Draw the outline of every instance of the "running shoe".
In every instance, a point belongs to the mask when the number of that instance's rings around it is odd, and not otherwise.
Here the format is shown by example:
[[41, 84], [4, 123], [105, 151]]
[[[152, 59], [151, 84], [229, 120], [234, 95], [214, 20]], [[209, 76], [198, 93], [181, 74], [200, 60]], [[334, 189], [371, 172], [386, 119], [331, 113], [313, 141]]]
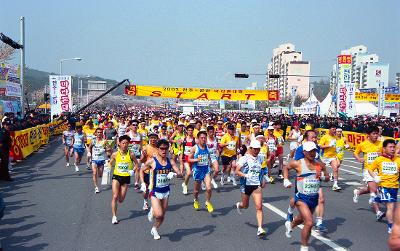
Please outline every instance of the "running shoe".
[[354, 189], [353, 194], [354, 194], [353, 198], [353, 202], [356, 203], [358, 203], [359, 200], [358, 189]]
[[337, 185], [333, 185], [332, 188], [333, 191], [340, 191], [342, 188]]
[[87, 163], [87, 170], [91, 170], [90, 163]]
[[210, 202], [206, 202], [205, 205], [209, 213], [212, 213], [214, 210], [213, 206]]
[[147, 217], [149, 222], [152, 222], [153, 218], [153, 211], [151, 207], [147, 215]]
[[204, 182], [203, 183], [202, 181], [201, 188], [204, 192], [206, 190], [206, 186]]
[[232, 184], [233, 186], [237, 186], [237, 183], [235, 178], [233, 176], [232, 180]]
[[391, 234], [392, 232], [392, 228], [390, 227], [388, 227], [388, 234]]
[[119, 223], [117, 218], [118, 217], [114, 216], [112, 218], [112, 224], [118, 224]]
[[276, 183], [275, 182], [274, 178], [271, 176], [269, 178], [269, 182], [272, 184]]
[[229, 175], [227, 178], [227, 183], [231, 182], [231, 177]]
[[212, 178], [211, 183], [214, 189], [217, 189], [218, 187], [218, 186], [214, 179], [213, 180]]
[[236, 205], [237, 213], [241, 215], [242, 213], [240, 206], [240, 202], [237, 202]]
[[199, 210], [200, 206], [198, 200], [195, 199], [193, 205], [193, 206], [195, 210]]
[[257, 231], [257, 236], [261, 237], [266, 235], [266, 232], [263, 228], [259, 227]]
[[182, 188], [183, 194], [187, 195], [188, 193], [188, 189], [186, 184], [184, 183], [182, 183]]
[[378, 211], [376, 214], [376, 220], [378, 221], [383, 220], [381, 219], [385, 217], [385, 213], [381, 212], [383, 211]]
[[69, 167], [70, 165], [70, 163], [66, 163], [66, 167]]
[[308, 251], [309, 250], [308, 246], [305, 246], [301, 245], [300, 251]]
[[76, 170], [74, 171], [79, 172], [79, 167], [75, 164], [74, 163], [75, 169]]
[[154, 240], [159, 240], [161, 238], [159, 234], [158, 233], [157, 229], [154, 227], [151, 229], [151, 235], [153, 236]]
[[333, 182], [334, 180], [333, 173], [330, 173], [329, 176], [330, 182]]
[[220, 185], [223, 186], [224, 186], [224, 178], [225, 177], [221, 176]]
[[293, 222], [293, 213], [289, 214], [291, 213], [287, 213], [287, 216], [286, 221]]
[[134, 184], [134, 189], [137, 190], [141, 189], [140, 188], [139, 184], [137, 183]]
[[278, 178], [283, 180], [284, 178], [284, 177], [281, 173], [280, 175], [279, 173]]
[[99, 193], [100, 191], [98, 187], [95, 187], [95, 194]]
[[315, 226], [315, 230], [320, 233], [326, 233], [328, 230], [326, 226], [322, 223], [320, 224]]
[[286, 229], [285, 234], [287, 238], [291, 238], [292, 237], [291, 234], [292, 231], [291, 222], [287, 221], [285, 223], [285, 227]]
[[146, 202], [144, 202], [142, 210], [143, 208], [144, 212], [146, 210], [148, 210], [148, 203]]

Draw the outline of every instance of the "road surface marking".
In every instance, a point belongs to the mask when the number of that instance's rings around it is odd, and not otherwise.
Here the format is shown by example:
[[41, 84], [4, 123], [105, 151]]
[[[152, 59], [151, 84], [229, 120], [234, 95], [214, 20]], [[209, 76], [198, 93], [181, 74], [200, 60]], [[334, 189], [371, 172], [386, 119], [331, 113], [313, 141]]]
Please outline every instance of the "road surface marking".
[[[315, 238], [321, 241], [332, 248], [333, 249], [339, 251], [345, 251], [348, 250], [340, 246], [331, 240], [320, 235], [316, 232], [313, 230], [312, 229], [311, 235]], [[263, 203], [263, 205], [267, 208], [280, 216], [285, 219], [286, 219], [286, 213], [282, 211], [278, 208], [269, 203]], [[301, 225], [297, 226], [301, 229], [303, 229], [303, 225]]]
[[358, 182], [354, 182], [350, 181], [351, 182], [343, 182], [347, 185], [354, 186], [361, 186], [362, 184]]
[[341, 166], [344, 166], [359, 170], [363, 170], [362, 169], [361, 167], [357, 167], [349, 165], [342, 164]]
[[362, 174], [361, 174], [357, 172], [352, 171], [342, 168], [341, 168], [338, 170], [353, 174], [357, 176], [362, 177]]

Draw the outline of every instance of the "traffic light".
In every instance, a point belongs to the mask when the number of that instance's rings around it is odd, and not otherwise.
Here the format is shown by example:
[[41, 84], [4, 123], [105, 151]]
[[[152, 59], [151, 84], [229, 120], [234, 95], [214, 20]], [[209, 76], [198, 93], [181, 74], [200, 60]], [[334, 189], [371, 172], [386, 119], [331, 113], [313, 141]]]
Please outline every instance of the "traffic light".
[[276, 79], [280, 78], [280, 75], [278, 74], [269, 74], [269, 78]]
[[50, 100], [50, 94], [46, 93], [44, 93], [44, 101], [46, 102]]
[[4, 42], [6, 44], [10, 46], [15, 49], [19, 49], [23, 48], [23, 46], [14, 41], [13, 40], [2, 33], [0, 33], [0, 40]]
[[236, 78], [249, 78], [249, 74], [237, 74], [236, 72], [235, 77]]

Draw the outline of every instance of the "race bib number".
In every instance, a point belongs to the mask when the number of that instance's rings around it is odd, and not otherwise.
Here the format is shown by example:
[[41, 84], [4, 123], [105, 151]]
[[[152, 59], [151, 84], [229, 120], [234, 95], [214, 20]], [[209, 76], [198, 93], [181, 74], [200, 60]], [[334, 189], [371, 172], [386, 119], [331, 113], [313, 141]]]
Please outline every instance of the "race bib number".
[[201, 154], [203, 155], [198, 155], [198, 160], [199, 158], [198, 165], [201, 166], [208, 166], [209, 158], [208, 160], [208, 155], [206, 154]]
[[320, 186], [320, 181], [317, 179], [305, 179], [303, 185], [303, 190], [304, 194], [317, 194]]
[[236, 141], [230, 141], [228, 144], [227, 149], [230, 150], [235, 150], [236, 148]]
[[274, 141], [269, 141], [268, 140], [267, 145], [270, 151], [276, 151], [277, 148]]
[[394, 175], [398, 173], [398, 170], [397, 163], [393, 162], [382, 162], [382, 173], [386, 175]]
[[128, 172], [128, 170], [129, 164], [127, 163], [118, 163], [117, 170], [118, 168], [118, 172], [124, 173]]
[[341, 147], [336, 147], [336, 153], [342, 153], [343, 152], [343, 148]]
[[189, 155], [191, 151], [192, 147], [190, 146], [185, 146], [184, 155]]
[[372, 164], [375, 159], [379, 156], [379, 153], [377, 152], [373, 152], [371, 153], [367, 153], [367, 162], [368, 164]]
[[165, 187], [169, 185], [169, 179], [167, 177], [168, 174], [157, 174], [156, 185], [156, 187]]
[[336, 141], [337, 140], [333, 139], [331, 141], [330, 139], [330, 144], [328, 144], [332, 147], [335, 147], [336, 145]]
[[105, 154], [105, 149], [97, 146], [94, 146], [93, 149], [93, 159], [96, 160], [103, 160], [105, 159], [104, 152]]
[[258, 168], [250, 168], [248, 172], [249, 176], [246, 180], [246, 185], [260, 185], [260, 181], [259, 179], [261, 171], [261, 166], [258, 166]]

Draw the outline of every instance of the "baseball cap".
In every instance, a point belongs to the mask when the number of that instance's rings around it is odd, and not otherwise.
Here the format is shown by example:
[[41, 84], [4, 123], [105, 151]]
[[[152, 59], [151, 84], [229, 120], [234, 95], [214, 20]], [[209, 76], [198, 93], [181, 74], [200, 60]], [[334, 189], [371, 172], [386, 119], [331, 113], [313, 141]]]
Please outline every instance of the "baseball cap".
[[274, 127], [270, 125], [271, 126], [268, 126], [267, 130], [274, 130]]
[[158, 137], [157, 133], [151, 132], [149, 134], [148, 132], [148, 137], [150, 137], [154, 136], [158, 138]]
[[261, 148], [261, 146], [260, 141], [256, 140], [252, 140], [250, 144], [250, 147], [253, 148]]
[[252, 119], [251, 122], [252, 123], [257, 123], [257, 120], [256, 119]]
[[230, 124], [227, 126], [228, 131], [229, 130], [234, 130], [235, 129], [234, 125]]
[[196, 123], [195, 120], [191, 120], [190, 119], [189, 124], [195, 124]]
[[317, 147], [315, 143], [311, 141], [306, 141], [308, 142], [304, 142], [303, 145], [303, 150], [309, 152], [315, 149], [317, 149]]

